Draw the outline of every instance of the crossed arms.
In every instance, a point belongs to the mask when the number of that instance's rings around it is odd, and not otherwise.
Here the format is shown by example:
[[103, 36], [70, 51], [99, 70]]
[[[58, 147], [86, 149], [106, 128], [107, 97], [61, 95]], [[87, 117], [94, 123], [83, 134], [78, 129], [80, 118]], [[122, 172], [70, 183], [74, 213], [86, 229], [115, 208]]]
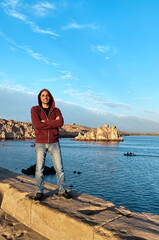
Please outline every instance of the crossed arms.
[[45, 130], [53, 128], [58, 128], [63, 126], [64, 121], [61, 113], [59, 109], [57, 108], [53, 110], [56, 111], [56, 116], [55, 120], [47, 119], [48, 120], [44, 119], [41, 119], [41, 117], [37, 108], [36, 107], [32, 107], [31, 112], [31, 117], [34, 128], [36, 129], [43, 130], [41, 129]]

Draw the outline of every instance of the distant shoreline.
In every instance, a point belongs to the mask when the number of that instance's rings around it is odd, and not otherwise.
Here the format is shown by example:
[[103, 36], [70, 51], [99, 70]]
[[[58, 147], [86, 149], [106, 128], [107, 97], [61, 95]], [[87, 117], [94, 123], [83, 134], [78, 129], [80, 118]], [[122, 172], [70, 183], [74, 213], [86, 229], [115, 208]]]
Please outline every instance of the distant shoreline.
[[159, 136], [159, 133], [131, 133], [125, 132], [121, 132], [121, 136]]

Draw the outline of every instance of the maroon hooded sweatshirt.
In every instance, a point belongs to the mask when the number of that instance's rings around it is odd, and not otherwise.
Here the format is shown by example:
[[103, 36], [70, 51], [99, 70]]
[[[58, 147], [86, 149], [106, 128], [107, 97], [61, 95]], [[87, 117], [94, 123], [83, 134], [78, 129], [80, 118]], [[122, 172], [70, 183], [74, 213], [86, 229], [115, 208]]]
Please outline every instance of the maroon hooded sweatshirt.
[[[59, 135], [58, 130], [58, 128], [63, 126], [64, 121], [61, 113], [59, 109], [55, 107], [55, 102], [53, 97], [50, 92], [46, 89], [42, 89], [44, 90], [41, 90], [38, 96], [38, 101], [39, 105], [31, 107], [31, 117], [33, 125], [35, 129], [36, 143], [51, 143], [58, 142]], [[47, 115], [44, 110], [43, 111], [42, 104], [40, 98], [40, 96], [43, 91], [48, 91], [48, 92], [50, 95], [50, 108], [48, 116]], [[41, 122], [41, 120], [45, 120], [45, 123]], [[56, 118], [59, 117], [59, 118], [57, 121]]]

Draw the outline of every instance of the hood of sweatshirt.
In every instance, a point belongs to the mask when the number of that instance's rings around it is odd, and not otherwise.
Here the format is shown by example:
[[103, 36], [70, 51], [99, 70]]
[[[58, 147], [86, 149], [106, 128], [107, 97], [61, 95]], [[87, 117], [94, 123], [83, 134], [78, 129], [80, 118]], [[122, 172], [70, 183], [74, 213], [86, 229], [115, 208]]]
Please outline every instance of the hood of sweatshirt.
[[50, 97], [50, 104], [49, 102], [50, 107], [54, 109], [55, 107], [55, 103], [54, 99], [52, 95], [48, 89], [43, 89], [39, 92], [38, 97], [38, 102], [40, 107], [42, 107], [41, 99], [40, 98], [41, 94], [43, 91], [47, 91], [49, 93]]

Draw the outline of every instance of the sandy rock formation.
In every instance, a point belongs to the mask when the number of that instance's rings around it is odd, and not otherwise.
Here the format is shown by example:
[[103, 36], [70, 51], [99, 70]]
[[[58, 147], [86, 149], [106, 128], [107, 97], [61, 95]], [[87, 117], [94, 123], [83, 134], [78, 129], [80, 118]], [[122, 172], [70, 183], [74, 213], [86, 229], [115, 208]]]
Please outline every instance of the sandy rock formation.
[[35, 134], [33, 126], [31, 123], [22, 122], [10, 120], [0, 119], [0, 139], [31, 139], [35, 138]]
[[[75, 140], [97, 141], [113, 140], [122, 141], [119, 130], [114, 126], [110, 127], [107, 124], [102, 127], [100, 125], [97, 129], [95, 128], [87, 127], [79, 125], [74, 124], [76, 123], [70, 123], [72, 124], [67, 124], [65, 125], [61, 128], [59, 128], [59, 136], [62, 138], [75, 138]], [[34, 139], [35, 137], [35, 131], [33, 126], [31, 122], [24, 122], [16, 121], [12, 120], [0, 119], [0, 139]]]
[[[0, 119], [0, 139], [34, 139], [35, 137], [35, 132], [32, 123], [15, 121], [13, 120]], [[77, 136], [78, 136], [79, 132], [81, 132], [85, 133], [91, 130], [95, 130], [92, 128], [87, 127], [83, 126], [74, 124], [76, 123], [72, 123], [70, 124], [65, 125], [61, 128], [59, 128], [59, 136], [62, 138], [73, 138]]]
[[96, 131], [92, 130], [91, 130], [88, 132], [81, 134], [83, 133], [79, 133], [79, 134], [76, 138], [75, 136], [75, 140], [80, 141], [123, 141], [123, 139], [120, 135], [120, 133], [118, 129], [114, 125], [111, 127], [107, 124], [103, 126], [104, 127], [99, 126]]
[[[35, 132], [32, 123], [15, 121], [13, 120], [0, 119], [0, 139], [34, 139], [35, 137]], [[61, 128], [59, 128], [59, 136], [62, 138], [73, 138], [77, 136], [78, 136], [79, 132], [81, 132], [85, 133], [91, 130], [95, 130], [92, 128], [74, 124], [76, 123], [72, 123], [70, 124], [65, 125]]]

